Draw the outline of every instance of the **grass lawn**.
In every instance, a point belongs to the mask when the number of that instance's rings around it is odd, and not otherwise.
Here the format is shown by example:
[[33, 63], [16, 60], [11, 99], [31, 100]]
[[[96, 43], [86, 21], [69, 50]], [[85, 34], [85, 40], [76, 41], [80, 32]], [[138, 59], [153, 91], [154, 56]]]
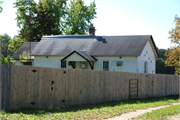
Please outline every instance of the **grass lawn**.
[[153, 110], [153, 111], [149, 113], [149, 112], [142, 115], [143, 116], [138, 116], [137, 118], [133, 118], [133, 120], [135, 120], [144, 119], [142, 120], [146, 119], [151, 120], [149, 119], [155, 120], [153, 119], [162, 120], [168, 119], [166, 118], [169, 117], [173, 115], [179, 114], [180, 110], [180, 105], [175, 105], [173, 106], [167, 107], [156, 110]]
[[17, 110], [7, 111], [1, 110], [0, 115], [0, 119], [38, 119], [42, 120], [47, 119], [47, 120], [52, 119], [103, 119], [110, 118], [116, 116], [118, 116], [124, 113], [134, 111], [138, 109], [145, 109], [150, 107], [154, 107], [164, 105], [168, 105], [171, 103], [179, 102], [179, 100], [178, 96], [168, 96], [166, 97], [153, 97], [140, 99], [132, 100], [125, 100], [117, 101], [107, 102], [92, 104], [81, 105], [77, 105], [66, 107], [59, 108], [50, 110], [43, 110], [28, 108]]

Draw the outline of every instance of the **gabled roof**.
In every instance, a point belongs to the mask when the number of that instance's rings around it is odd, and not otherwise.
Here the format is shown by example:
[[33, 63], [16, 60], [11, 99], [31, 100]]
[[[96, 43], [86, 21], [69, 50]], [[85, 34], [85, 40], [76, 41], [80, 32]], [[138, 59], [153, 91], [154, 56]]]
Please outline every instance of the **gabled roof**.
[[[30, 42], [25, 42], [18, 50], [12, 57], [14, 60], [19, 60], [19, 56], [23, 54], [23, 51], [26, 51], [25, 57], [31, 56], [30, 55]], [[31, 53], [35, 47], [38, 43], [39, 42], [31, 42]]]
[[[72, 35], [68, 36], [43, 36], [41, 40], [32, 52], [33, 56], [39, 55], [43, 55], [50, 56], [48, 55], [57, 56], [65, 56], [74, 51], [74, 50], [79, 51], [86, 51], [87, 54], [91, 56], [136, 56], [140, 56], [145, 46], [150, 39], [154, 42], [151, 35], [138, 35], [118, 36], [100, 36], [90, 37], [90, 35]], [[155, 44], [153, 44], [156, 54], [157, 52], [156, 57], [158, 57], [158, 53]]]
[[63, 58], [61, 61], [63, 61], [73, 54], [76, 53], [82, 57], [86, 60], [90, 62], [92, 61], [96, 61], [96, 59], [87, 54], [85, 51], [74, 51], [72, 52]]

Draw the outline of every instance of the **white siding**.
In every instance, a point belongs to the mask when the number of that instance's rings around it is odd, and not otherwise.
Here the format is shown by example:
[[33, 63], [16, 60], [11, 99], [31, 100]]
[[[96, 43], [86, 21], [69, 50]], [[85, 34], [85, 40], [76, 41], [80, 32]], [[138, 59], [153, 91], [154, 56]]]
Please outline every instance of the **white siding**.
[[76, 53], [74, 53], [65, 60], [67, 61], [87, 61], [85, 59]]
[[[103, 61], [109, 61], [109, 71], [113, 71], [113, 68], [115, 68], [115, 71], [131, 72], [137, 72], [137, 57], [133, 56], [134, 57], [121, 56], [121, 59], [119, 58], [120, 56], [116, 56], [118, 57], [95, 57], [98, 59], [98, 63], [96, 65], [95, 69], [98, 70], [103, 70]], [[117, 66], [117, 61], [123, 61], [123, 66]]]
[[23, 65], [20, 60], [15, 60], [15, 65]]
[[139, 69], [138, 73], [144, 73], [144, 62], [147, 61], [147, 73], [155, 73], [155, 70], [156, 66], [155, 68], [156, 64], [155, 66], [156, 62], [155, 55], [154, 54], [151, 46], [149, 41], [148, 41], [142, 52], [140, 56], [138, 56], [138, 71]]
[[35, 56], [34, 59], [34, 66], [45, 67], [57, 68], [61, 68], [61, 59], [65, 57], [63, 56], [48, 56], [48, 58], [45, 57], [47, 56]]
[[[95, 57], [99, 60], [94, 62], [94, 69], [97, 70], [103, 70], [103, 61], [109, 61], [109, 71], [113, 71], [113, 66], [115, 69], [115, 71], [133, 72], [137, 72], [137, 57], [130, 57], [120, 56], [122, 57], [120, 60], [119, 56], [115, 57]], [[45, 57], [47, 56], [35, 56], [34, 65], [34, 66], [47, 67], [57, 68], [61, 68], [61, 59], [65, 57], [63, 56], [48, 56], [48, 58]], [[71, 56], [66, 59], [67, 62], [66, 63], [67, 68], [71, 68], [73, 67], [68, 65], [68, 61], [77, 61], [76, 63], [76, 67], [77, 69], [81, 69], [82, 65], [82, 63], [86, 63], [87, 67], [87, 69], [91, 69], [91, 68], [88, 62], [83, 58], [75, 54]], [[123, 61], [123, 66], [117, 66], [117, 61]]]

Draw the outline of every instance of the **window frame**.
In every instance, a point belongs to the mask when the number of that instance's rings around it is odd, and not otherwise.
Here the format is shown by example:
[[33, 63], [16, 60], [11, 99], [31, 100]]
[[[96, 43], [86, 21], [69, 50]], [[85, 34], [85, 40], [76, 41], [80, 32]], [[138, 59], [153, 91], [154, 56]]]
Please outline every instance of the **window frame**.
[[66, 68], [66, 61], [61, 61], [61, 68]]

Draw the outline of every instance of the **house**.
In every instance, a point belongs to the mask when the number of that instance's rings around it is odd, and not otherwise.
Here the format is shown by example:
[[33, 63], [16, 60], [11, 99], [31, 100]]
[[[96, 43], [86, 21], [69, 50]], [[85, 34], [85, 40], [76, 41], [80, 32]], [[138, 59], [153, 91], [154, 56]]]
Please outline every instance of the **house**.
[[[87, 69], [97, 70], [120, 71], [128, 72], [149, 73], [155, 73], [156, 65], [156, 60], [159, 56], [156, 46], [153, 39], [152, 35], [138, 35], [116, 36], [95, 36], [95, 29], [91, 26], [89, 30], [90, 35], [80, 35], [58, 36], [43, 36], [40, 42], [36, 43], [31, 43], [35, 45], [32, 51], [33, 59], [33, 64], [31, 65], [44, 67], [61, 68]], [[25, 43], [20, 49], [21, 49], [26, 45], [30, 43]], [[19, 49], [18, 51], [16, 56], [18, 56]], [[18, 64], [20, 63], [15, 63]]]
[[[25, 53], [24, 57], [30, 57], [30, 54], [31, 52], [35, 47], [38, 43], [39, 42], [30, 42], [32, 43], [28, 42], [25, 42], [18, 50], [13, 56], [11, 59], [15, 60], [15, 65], [30, 65], [34, 66], [34, 56], [31, 56], [31, 61], [30, 59], [26, 61], [28, 62], [24, 62], [20, 61], [20, 55], [22, 55], [24, 50], [25, 52], [26, 50], [26, 55]], [[24, 59], [22, 58], [21, 58], [22, 60]]]

